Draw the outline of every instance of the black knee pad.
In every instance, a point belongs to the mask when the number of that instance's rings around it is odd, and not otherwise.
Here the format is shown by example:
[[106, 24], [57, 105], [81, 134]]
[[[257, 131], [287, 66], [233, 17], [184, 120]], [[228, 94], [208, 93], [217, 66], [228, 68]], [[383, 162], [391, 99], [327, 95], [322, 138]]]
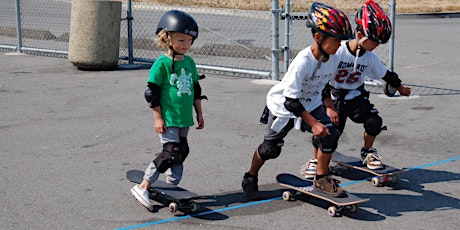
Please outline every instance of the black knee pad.
[[338, 142], [340, 135], [340, 133], [337, 128], [333, 127], [334, 128], [329, 128], [330, 135], [325, 136], [320, 138], [314, 137], [313, 138], [312, 142], [315, 147], [315, 148], [319, 148], [323, 153], [333, 153], [336, 149], [338, 146]]
[[268, 141], [270, 140], [264, 140], [264, 141], [258, 148], [258, 152], [260, 157], [265, 161], [270, 159], [274, 159], [278, 157], [280, 155], [282, 147], [284, 144], [284, 140], [274, 140]]
[[381, 117], [377, 114], [373, 113], [365, 120], [364, 124], [364, 128], [367, 134], [372, 136], [376, 136], [381, 132], [382, 128], [383, 121]]
[[180, 164], [182, 164], [185, 160], [187, 157], [189, 153], [189, 147], [188, 142], [186, 137], [180, 137], [179, 150], [179, 152], [178, 152], [181, 156], [182, 158]]
[[312, 136], [312, 144], [316, 150], [317, 149], [321, 147], [320, 146], [321, 144], [319, 139], [314, 136]]
[[164, 173], [167, 169], [174, 165], [178, 165], [183, 163], [182, 155], [180, 153], [180, 144], [178, 143], [172, 142], [168, 142], [163, 145], [163, 149], [153, 161], [154, 164], [157, 169], [160, 173]]

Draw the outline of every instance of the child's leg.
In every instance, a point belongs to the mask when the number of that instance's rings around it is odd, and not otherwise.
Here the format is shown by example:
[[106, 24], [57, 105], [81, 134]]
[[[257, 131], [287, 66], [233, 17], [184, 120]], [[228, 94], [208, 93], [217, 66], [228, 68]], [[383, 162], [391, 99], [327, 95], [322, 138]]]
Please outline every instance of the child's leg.
[[133, 196], [145, 207], [149, 210], [152, 211], [155, 209], [150, 201], [148, 189], [150, 188], [151, 183], [153, 183], [158, 177], [160, 173], [157, 171], [155, 166], [153, 162], [151, 162], [149, 166], [146, 170], [144, 174], [143, 180], [140, 184], [133, 187], [130, 190]]
[[182, 178], [183, 172], [183, 166], [182, 164], [180, 165], [176, 165], [167, 170], [165, 174], [166, 174], [166, 182], [171, 184], [178, 185], [180, 182]]
[[160, 174], [160, 173], [156, 168], [155, 164], [152, 162], [151, 161], [149, 165], [147, 168], [144, 173], [143, 182], [138, 186], [143, 189], [148, 189], [150, 186], [150, 184], [155, 182], [158, 178]]

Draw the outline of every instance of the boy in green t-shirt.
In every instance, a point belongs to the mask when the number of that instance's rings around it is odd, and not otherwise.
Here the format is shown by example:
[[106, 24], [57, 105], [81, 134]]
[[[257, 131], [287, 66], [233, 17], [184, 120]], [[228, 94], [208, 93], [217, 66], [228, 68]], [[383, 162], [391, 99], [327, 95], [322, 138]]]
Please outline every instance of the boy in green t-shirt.
[[156, 31], [158, 47], [168, 49], [166, 53], [159, 57], [151, 67], [148, 82], [148, 88], [145, 92], [145, 97], [153, 111], [155, 133], [159, 134], [164, 149], [150, 164], [145, 171], [143, 181], [132, 188], [131, 192], [138, 201], [149, 210], [153, 212], [153, 206], [150, 201], [148, 190], [151, 184], [157, 180], [160, 173], [166, 173], [166, 182], [176, 185], [180, 182], [183, 172], [183, 163], [189, 152], [187, 138], [189, 127], [193, 125], [193, 107], [197, 114], [198, 129], [204, 129], [204, 124], [201, 101], [206, 96], [201, 96], [201, 88], [198, 82], [200, 78], [194, 60], [190, 57], [185, 55], [189, 50], [194, 41], [198, 36], [198, 26], [195, 20], [187, 13], [176, 10], [172, 10], [165, 13], [160, 20]]

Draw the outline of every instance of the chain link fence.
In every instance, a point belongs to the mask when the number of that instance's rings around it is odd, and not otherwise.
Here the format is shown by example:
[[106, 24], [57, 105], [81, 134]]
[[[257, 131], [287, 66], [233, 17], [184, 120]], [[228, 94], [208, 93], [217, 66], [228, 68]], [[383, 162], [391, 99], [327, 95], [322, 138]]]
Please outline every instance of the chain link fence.
[[[173, 9], [178, 9], [189, 13], [195, 18], [199, 25], [199, 36], [189, 53], [206, 72], [216, 72], [238, 76], [262, 78], [270, 78], [273, 71], [273, 35], [279, 33], [279, 60], [281, 77], [289, 62], [297, 52], [313, 42], [311, 32], [307, 30], [303, 19], [312, 1], [279, 1], [278, 22], [273, 22], [273, 4], [269, 1], [247, 1], [239, 0], [222, 2], [218, 1], [198, 1], [194, 0], [173, 1], [178, 5], [169, 5], [159, 4], [154, 2], [163, 3], [167, 0], [127, 0], [123, 2], [120, 41], [120, 65], [129, 64], [149, 65], [165, 51], [156, 48], [154, 40], [157, 23], [164, 12]], [[10, 0], [0, 2], [0, 50], [8, 52], [13, 51], [67, 58], [72, 0]], [[346, 12], [352, 22], [361, 1], [329, 0], [327, 4], [334, 6]], [[389, 45], [385, 44], [375, 50], [383, 62], [388, 64]], [[376, 1], [385, 9], [389, 9], [389, 4], [392, 0]], [[291, 21], [284, 20], [287, 8], [290, 8]], [[273, 23], [279, 23], [279, 31], [273, 33]], [[283, 55], [284, 50], [288, 51], [289, 55]], [[204, 6], [206, 2], [212, 7]]]

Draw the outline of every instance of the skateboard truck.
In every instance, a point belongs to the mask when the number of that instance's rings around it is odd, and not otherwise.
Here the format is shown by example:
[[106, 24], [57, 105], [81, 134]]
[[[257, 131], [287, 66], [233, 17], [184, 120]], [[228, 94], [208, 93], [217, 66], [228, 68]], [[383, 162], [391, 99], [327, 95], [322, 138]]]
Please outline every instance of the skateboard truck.
[[394, 174], [390, 175], [378, 176], [372, 178], [371, 180], [372, 184], [376, 187], [378, 187], [384, 183], [396, 183], [398, 180], [398, 178], [396, 174]]

